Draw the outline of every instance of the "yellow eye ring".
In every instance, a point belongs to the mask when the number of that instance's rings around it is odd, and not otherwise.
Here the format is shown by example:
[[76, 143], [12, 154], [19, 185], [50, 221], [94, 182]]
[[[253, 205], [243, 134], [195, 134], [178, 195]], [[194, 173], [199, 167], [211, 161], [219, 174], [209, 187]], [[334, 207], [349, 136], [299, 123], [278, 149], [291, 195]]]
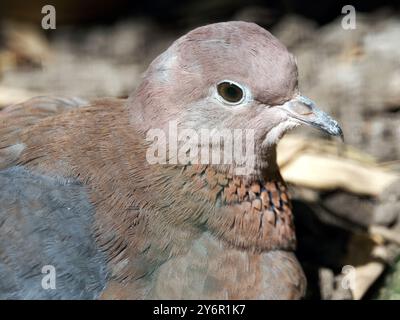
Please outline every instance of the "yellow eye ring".
[[234, 83], [227, 81], [221, 81], [217, 86], [217, 91], [220, 97], [228, 103], [232, 104], [236, 104], [240, 103], [243, 99], [244, 95], [243, 89]]

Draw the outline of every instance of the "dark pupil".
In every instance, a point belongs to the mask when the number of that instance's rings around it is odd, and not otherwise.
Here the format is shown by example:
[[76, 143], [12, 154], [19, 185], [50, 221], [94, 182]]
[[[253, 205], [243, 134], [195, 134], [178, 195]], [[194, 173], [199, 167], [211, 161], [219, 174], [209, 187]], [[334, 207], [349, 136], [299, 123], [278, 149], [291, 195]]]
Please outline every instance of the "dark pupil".
[[237, 86], [231, 83], [222, 83], [218, 85], [218, 92], [226, 101], [231, 102], [238, 102], [242, 99], [243, 95], [243, 93], [241, 89]]

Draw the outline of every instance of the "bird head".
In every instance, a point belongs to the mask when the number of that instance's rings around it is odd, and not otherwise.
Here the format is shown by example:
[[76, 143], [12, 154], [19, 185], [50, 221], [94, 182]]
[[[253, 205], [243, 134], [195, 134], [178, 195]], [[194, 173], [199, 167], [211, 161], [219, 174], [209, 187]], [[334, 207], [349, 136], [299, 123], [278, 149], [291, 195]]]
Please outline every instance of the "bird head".
[[300, 94], [298, 87], [298, 74], [296, 60], [283, 44], [267, 31], [254, 23], [240, 22], [227, 22], [208, 25], [191, 31], [176, 41], [150, 65], [141, 84], [130, 100], [135, 102], [132, 120], [140, 124], [145, 131], [155, 127], [167, 130], [168, 124], [175, 120], [178, 130], [196, 130], [207, 129], [212, 131], [237, 130], [244, 132], [251, 130], [254, 135], [256, 167], [268, 166], [264, 156], [273, 149], [284, 133], [301, 124], [310, 125], [334, 136], [342, 136], [342, 130], [336, 121], [319, 109], [313, 101]]

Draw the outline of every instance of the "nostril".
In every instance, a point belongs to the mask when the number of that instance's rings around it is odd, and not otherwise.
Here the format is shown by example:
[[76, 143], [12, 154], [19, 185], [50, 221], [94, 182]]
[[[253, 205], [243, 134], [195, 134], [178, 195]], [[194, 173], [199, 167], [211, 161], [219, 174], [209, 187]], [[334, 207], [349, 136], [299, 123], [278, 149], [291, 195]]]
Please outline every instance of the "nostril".
[[301, 115], [305, 116], [313, 114], [312, 104], [305, 104], [301, 102], [294, 103], [292, 103], [291, 110], [299, 115]]

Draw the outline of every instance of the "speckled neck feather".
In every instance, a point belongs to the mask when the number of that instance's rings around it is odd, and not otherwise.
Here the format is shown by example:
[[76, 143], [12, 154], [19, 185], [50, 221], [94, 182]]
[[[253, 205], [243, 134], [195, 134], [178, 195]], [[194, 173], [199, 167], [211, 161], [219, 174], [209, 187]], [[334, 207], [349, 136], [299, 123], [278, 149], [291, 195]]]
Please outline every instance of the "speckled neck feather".
[[214, 213], [217, 215], [208, 221], [211, 228], [225, 240], [236, 246], [247, 248], [251, 248], [255, 251], [260, 251], [278, 249], [294, 249], [296, 242], [290, 201], [287, 188], [279, 174], [274, 180], [255, 179], [249, 181], [244, 177], [216, 172], [212, 167], [196, 165], [187, 169], [187, 174], [192, 176], [195, 181], [195, 192], [199, 198], [204, 198], [213, 203], [218, 210]]

